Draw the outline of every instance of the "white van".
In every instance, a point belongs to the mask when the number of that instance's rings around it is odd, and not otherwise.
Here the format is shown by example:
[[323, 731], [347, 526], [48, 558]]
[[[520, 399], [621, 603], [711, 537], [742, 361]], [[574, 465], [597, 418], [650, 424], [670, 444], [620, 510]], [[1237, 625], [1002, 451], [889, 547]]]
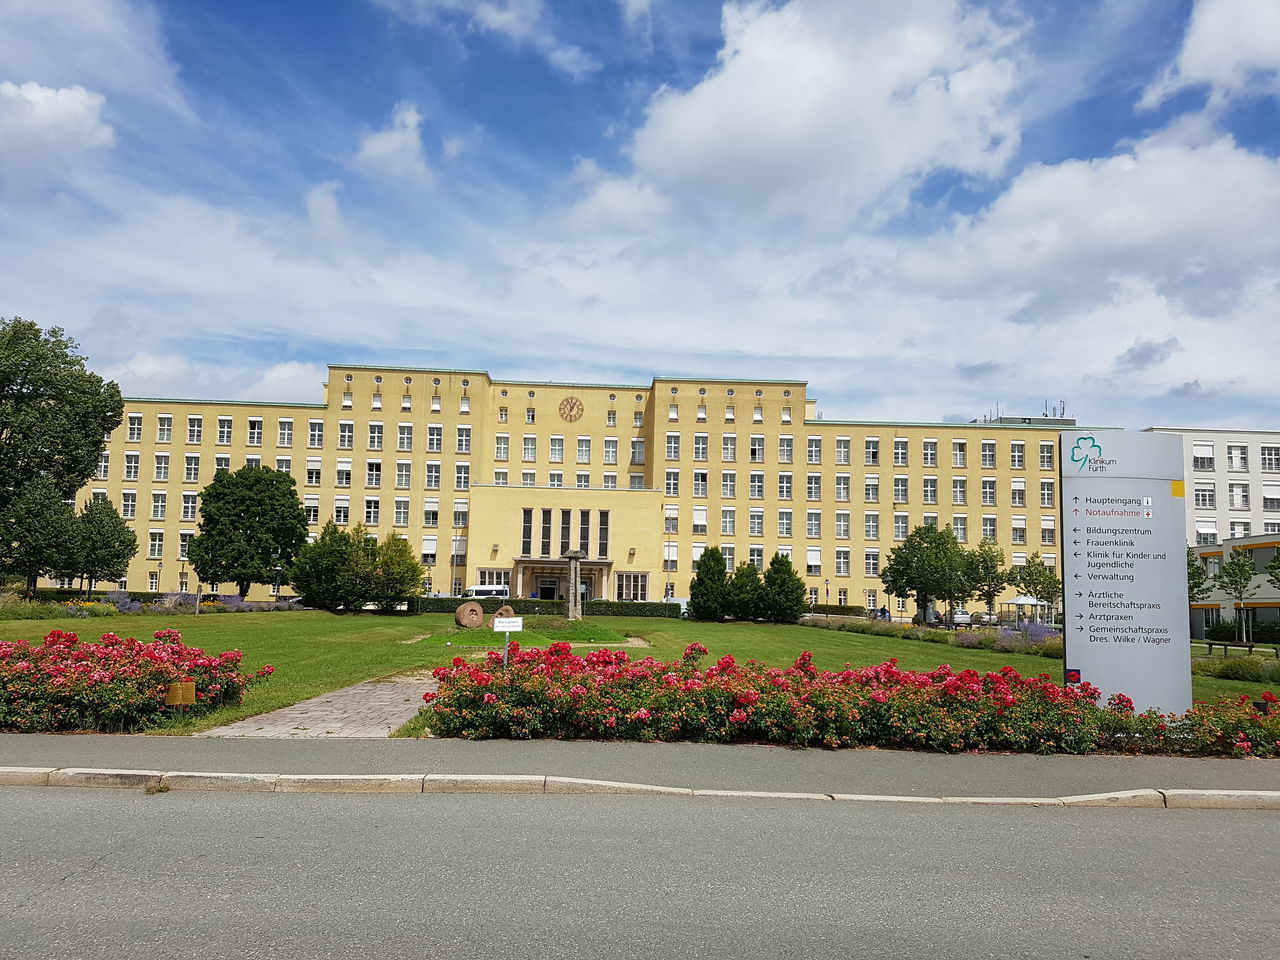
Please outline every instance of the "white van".
[[491, 586], [474, 585], [468, 588], [463, 592], [462, 597], [466, 599], [499, 598], [509, 598], [509, 587], [497, 585]]

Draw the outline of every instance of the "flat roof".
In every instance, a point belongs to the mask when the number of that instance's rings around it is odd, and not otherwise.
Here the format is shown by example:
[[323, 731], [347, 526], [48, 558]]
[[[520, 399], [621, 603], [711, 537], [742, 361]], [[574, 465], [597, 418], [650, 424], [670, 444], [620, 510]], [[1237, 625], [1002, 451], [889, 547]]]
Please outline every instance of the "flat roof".
[[151, 403], [207, 404], [271, 407], [285, 407], [317, 409], [327, 409], [327, 404], [317, 403], [272, 401], [230, 400], [189, 398], [160, 398], [138, 397], [122, 397], [124, 403], [142, 402]]

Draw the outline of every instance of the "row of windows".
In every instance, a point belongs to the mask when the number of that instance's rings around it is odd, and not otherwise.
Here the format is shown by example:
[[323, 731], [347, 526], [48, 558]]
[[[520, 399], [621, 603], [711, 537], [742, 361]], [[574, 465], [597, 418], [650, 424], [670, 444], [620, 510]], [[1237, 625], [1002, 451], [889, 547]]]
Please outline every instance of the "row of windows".
[[[823, 537], [824, 515], [821, 510], [807, 510], [803, 517], [804, 536], [811, 538]], [[791, 509], [779, 509], [776, 513], [776, 529], [778, 537], [790, 537], [796, 534], [798, 523]], [[725, 507], [720, 512], [719, 531], [721, 535], [736, 535], [740, 526], [737, 508]], [[863, 537], [868, 540], [879, 540], [881, 535], [881, 520], [879, 512], [865, 512], [863, 516]], [[748, 512], [745, 530], [749, 536], [763, 536], [765, 528], [765, 510], [753, 509]], [[847, 511], [835, 511], [832, 532], [836, 539], [850, 538], [851, 514]], [[708, 534], [709, 528], [707, 508], [694, 507], [690, 531], [695, 536]], [[680, 533], [679, 507], [668, 504], [664, 509], [664, 534], [671, 535]], [[1027, 517], [1011, 517], [1010, 539], [1013, 544], [1027, 543]], [[1040, 521], [1040, 541], [1042, 545], [1056, 544], [1056, 517], [1042, 517]], [[950, 524], [958, 540], [968, 542], [969, 518], [965, 513], [951, 516]], [[909, 514], [896, 512], [893, 516], [893, 539], [902, 540], [908, 535], [910, 523]], [[981, 519], [981, 538], [996, 540], [998, 517], [984, 515]], [[938, 522], [937, 514], [925, 514], [924, 523], [936, 526]]]
[[[1232, 481], [1227, 484], [1228, 496], [1227, 504], [1229, 508], [1242, 510], [1251, 508], [1250, 483], [1241, 481]], [[1211, 481], [1203, 481], [1197, 480], [1193, 492], [1193, 502], [1196, 509], [1216, 509], [1218, 505], [1215, 484]], [[1265, 511], [1280, 511], [1280, 482], [1267, 482], [1262, 485], [1261, 507]]]
[[[951, 504], [958, 505], [969, 504], [969, 480], [965, 478], [951, 478]], [[822, 501], [823, 474], [810, 473], [805, 476], [805, 500]], [[986, 506], [997, 506], [997, 480], [984, 477], [980, 482], [980, 504]], [[663, 490], [667, 496], [680, 496], [682, 487], [682, 470], [666, 469]], [[795, 479], [791, 473], [777, 473], [776, 499], [792, 500]], [[938, 478], [926, 477], [921, 480], [921, 502], [925, 504], [939, 503]], [[737, 497], [737, 471], [722, 471], [720, 477], [721, 499]], [[892, 502], [908, 504], [910, 477], [892, 477]], [[748, 498], [763, 499], [765, 495], [765, 472], [751, 472], [748, 476]], [[874, 503], [880, 501], [880, 477], [867, 475], [863, 480], [863, 502]], [[1015, 478], [1009, 487], [1009, 506], [1026, 506], [1026, 480]], [[851, 479], [849, 475], [837, 474], [834, 479], [834, 499], [838, 502], [851, 500]], [[691, 475], [693, 497], [707, 497], [709, 488], [709, 472], [694, 470]], [[1040, 485], [1040, 506], [1053, 507], [1056, 503], [1055, 480], [1041, 480]]]
[[[1193, 441], [1193, 469], [1200, 471], [1212, 471], [1218, 468], [1214, 442]], [[1240, 444], [1226, 443], [1225, 448], [1227, 469], [1231, 471], [1247, 471], [1249, 467], [1249, 444]], [[1259, 446], [1259, 461], [1260, 469], [1265, 472], [1280, 472], [1280, 445], [1266, 444]]]
[[[1197, 545], [1215, 545], [1220, 541], [1215, 518], [1197, 518], [1196, 525], [1196, 537], [1195, 541]], [[1253, 525], [1251, 521], [1238, 521], [1234, 520], [1229, 522], [1228, 530], [1230, 539], [1244, 538], [1253, 535]], [[1280, 521], [1265, 521], [1262, 525], [1262, 534], [1280, 534]]]
[[[804, 575], [809, 576], [824, 576], [823, 551], [821, 547], [806, 547], [804, 555]], [[828, 572], [837, 577], [851, 576], [852, 550], [848, 548], [836, 547], [834, 551], [832, 569]], [[880, 576], [881, 552], [880, 548], [868, 548], [863, 551], [863, 563], [862, 574], [868, 577]], [[669, 543], [664, 545], [663, 569], [665, 573], [679, 572], [679, 544]], [[765, 545], [748, 545], [746, 561], [763, 571], [765, 564]], [[718, 548], [724, 556], [726, 568], [733, 569], [737, 562], [736, 544], [720, 544]], [[695, 544], [690, 551], [690, 570], [696, 565], [706, 548], [707, 544]], [[775, 551], [790, 560], [795, 561], [793, 547], [783, 544]], [[1013, 566], [1025, 565], [1027, 558], [1026, 553], [1013, 553]], [[1056, 566], [1056, 555], [1044, 554], [1040, 559], [1050, 567]], [[811, 588], [811, 600], [816, 592], [816, 588]]]

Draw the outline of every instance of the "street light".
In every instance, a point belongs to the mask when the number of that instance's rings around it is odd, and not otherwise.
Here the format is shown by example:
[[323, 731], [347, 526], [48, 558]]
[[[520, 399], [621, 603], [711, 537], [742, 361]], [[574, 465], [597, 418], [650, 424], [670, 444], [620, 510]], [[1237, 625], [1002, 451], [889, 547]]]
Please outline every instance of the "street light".
[[277, 562], [273, 567], [274, 575], [274, 595], [278, 598], [280, 594], [282, 572], [282, 568], [281, 564]]
[[830, 605], [829, 579], [824, 579], [825, 597], [825, 601], [826, 605]]
[[160, 592], [160, 588], [163, 565], [163, 560], [159, 560], [157, 563], [156, 574], [156, 592]]

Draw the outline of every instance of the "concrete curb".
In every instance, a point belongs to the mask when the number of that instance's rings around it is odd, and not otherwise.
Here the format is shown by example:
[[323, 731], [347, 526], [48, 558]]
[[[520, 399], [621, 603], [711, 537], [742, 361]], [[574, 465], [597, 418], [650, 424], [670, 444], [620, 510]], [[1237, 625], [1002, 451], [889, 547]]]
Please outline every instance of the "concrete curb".
[[148, 791], [193, 790], [236, 792], [317, 793], [632, 795], [788, 800], [988, 806], [1072, 807], [1128, 807], [1174, 809], [1280, 810], [1280, 791], [1163, 789], [1146, 788], [1062, 797], [907, 796], [703, 789], [543, 775], [385, 774], [379, 775], [243, 773], [0, 766], [0, 786], [98, 787], [143, 789]]

